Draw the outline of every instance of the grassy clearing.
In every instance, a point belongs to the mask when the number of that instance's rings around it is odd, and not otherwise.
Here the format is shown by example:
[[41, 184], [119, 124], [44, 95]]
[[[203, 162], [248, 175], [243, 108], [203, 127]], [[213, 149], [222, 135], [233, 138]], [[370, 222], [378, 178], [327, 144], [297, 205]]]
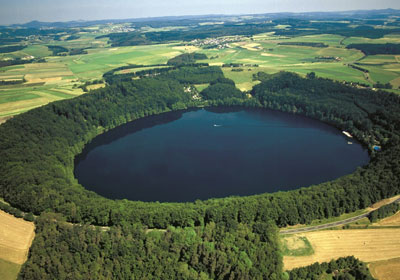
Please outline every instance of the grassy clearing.
[[293, 235], [295, 236], [289, 236], [281, 237], [282, 251], [284, 256], [307, 256], [311, 255], [315, 252], [314, 251], [310, 243], [306, 237], [302, 236], [297, 236]]
[[304, 237], [308, 239], [311, 245], [314, 250], [314, 254], [307, 256], [284, 256], [284, 267], [289, 270], [293, 268], [305, 266], [309, 265], [315, 262], [323, 262], [342, 257], [353, 255], [363, 261], [368, 262], [386, 260], [400, 257], [400, 229], [365, 229], [343, 230], [337, 230], [323, 231], [304, 233], [295, 236]]
[[369, 264], [369, 268], [372, 276], [376, 279], [383, 280], [392, 280], [399, 279], [400, 277], [400, 258], [394, 258], [396, 259], [385, 260], [383, 261], [373, 262]]
[[253, 68], [247, 67], [243, 67], [241, 72], [232, 71], [232, 69], [230, 68], [222, 68], [224, 74], [226, 78], [232, 79], [235, 83], [237, 88], [238, 88], [243, 91], [250, 91], [253, 87], [255, 85], [259, 83], [259, 81], [253, 81], [253, 74], [255, 74], [259, 72], [264, 72], [269, 69], [259, 68], [257, 67]]
[[18, 274], [21, 268], [21, 265], [10, 262], [0, 259], [0, 279], [5, 280], [13, 280], [17, 279]]
[[34, 237], [34, 224], [15, 217], [0, 210], [0, 223], [2, 226], [0, 229], [0, 259], [18, 264], [22, 264], [26, 261], [28, 252]]
[[201, 93], [201, 91], [209, 86], [209, 84], [196, 84], [195, 86], [199, 93], [200, 91]]

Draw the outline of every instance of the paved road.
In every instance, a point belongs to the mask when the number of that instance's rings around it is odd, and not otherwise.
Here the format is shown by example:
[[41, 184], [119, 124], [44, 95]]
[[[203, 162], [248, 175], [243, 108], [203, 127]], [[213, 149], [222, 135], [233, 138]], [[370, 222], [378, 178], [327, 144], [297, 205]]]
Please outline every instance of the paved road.
[[[292, 229], [284, 230], [280, 231], [280, 234], [293, 234], [298, 233], [307, 232], [324, 229], [335, 227], [342, 225], [345, 225], [362, 219], [368, 216], [371, 211], [368, 212], [351, 218], [350, 218], [335, 222], [325, 224], [321, 225], [308, 227], [296, 229]], [[400, 203], [400, 198], [391, 203], [396, 203], [394, 202]]]

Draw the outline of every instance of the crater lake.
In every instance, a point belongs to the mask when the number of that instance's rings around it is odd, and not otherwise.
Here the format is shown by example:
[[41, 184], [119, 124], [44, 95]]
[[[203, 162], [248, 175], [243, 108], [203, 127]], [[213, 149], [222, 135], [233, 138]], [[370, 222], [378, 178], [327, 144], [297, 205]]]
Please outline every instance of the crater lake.
[[93, 139], [75, 159], [75, 176], [84, 187], [108, 198], [168, 202], [181, 202], [218, 197], [251, 195], [269, 192], [284, 191], [332, 180], [341, 176], [352, 173], [357, 167], [367, 164], [369, 160], [368, 152], [358, 143], [335, 128], [321, 122], [301, 116], [263, 109], [223, 108], [208, 108], [165, 113], [137, 120], [111, 130]]

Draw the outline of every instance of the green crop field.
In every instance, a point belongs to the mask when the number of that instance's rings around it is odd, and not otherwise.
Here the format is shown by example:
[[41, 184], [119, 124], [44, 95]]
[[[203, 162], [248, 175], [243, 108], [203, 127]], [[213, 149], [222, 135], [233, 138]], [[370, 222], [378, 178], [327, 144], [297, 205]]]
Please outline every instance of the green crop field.
[[0, 279], [5, 280], [13, 280], [17, 279], [18, 274], [21, 268], [21, 265], [10, 262], [0, 259]]

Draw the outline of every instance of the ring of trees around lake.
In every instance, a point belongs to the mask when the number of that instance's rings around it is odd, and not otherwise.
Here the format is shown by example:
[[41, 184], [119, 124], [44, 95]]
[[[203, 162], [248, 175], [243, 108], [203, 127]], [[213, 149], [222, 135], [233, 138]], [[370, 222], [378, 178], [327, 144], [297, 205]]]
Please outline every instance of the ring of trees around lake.
[[[237, 90], [233, 82], [225, 78], [220, 68], [192, 64], [176, 66], [134, 75], [142, 75], [140, 79], [109, 73], [106, 78], [108, 86], [70, 100], [58, 101], [17, 116], [0, 126], [0, 195], [14, 207], [38, 215], [36, 235], [29, 257], [20, 274], [20, 279], [83, 279], [87, 278], [106, 279], [289, 279], [289, 274], [282, 273], [282, 257], [280, 253], [277, 229], [284, 226], [310, 222], [315, 219], [327, 218], [364, 208], [379, 200], [398, 194], [400, 190], [400, 98], [392, 93], [355, 88], [310, 74], [305, 78], [286, 72], [269, 75], [261, 72], [253, 78], [260, 80], [250, 93], [251, 97]], [[326, 183], [286, 192], [268, 193], [244, 197], [229, 197], [189, 203], [164, 203], [106, 199], [78, 184], [73, 174], [75, 157], [89, 141], [99, 134], [125, 123], [151, 115], [199, 106], [235, 106], [265, 108], [303, 115], [325, 122], [350, 133], [370, 150], [371, 162], [351, 174]], [[211, 84], [200, 93], [195, 92], [194, 84]], [[111, 227], [107, 231], [92, 225]], [[68, 221], [62, 225], [54, 221]], [[377, 145], [381, 151], [374, 151]]]

